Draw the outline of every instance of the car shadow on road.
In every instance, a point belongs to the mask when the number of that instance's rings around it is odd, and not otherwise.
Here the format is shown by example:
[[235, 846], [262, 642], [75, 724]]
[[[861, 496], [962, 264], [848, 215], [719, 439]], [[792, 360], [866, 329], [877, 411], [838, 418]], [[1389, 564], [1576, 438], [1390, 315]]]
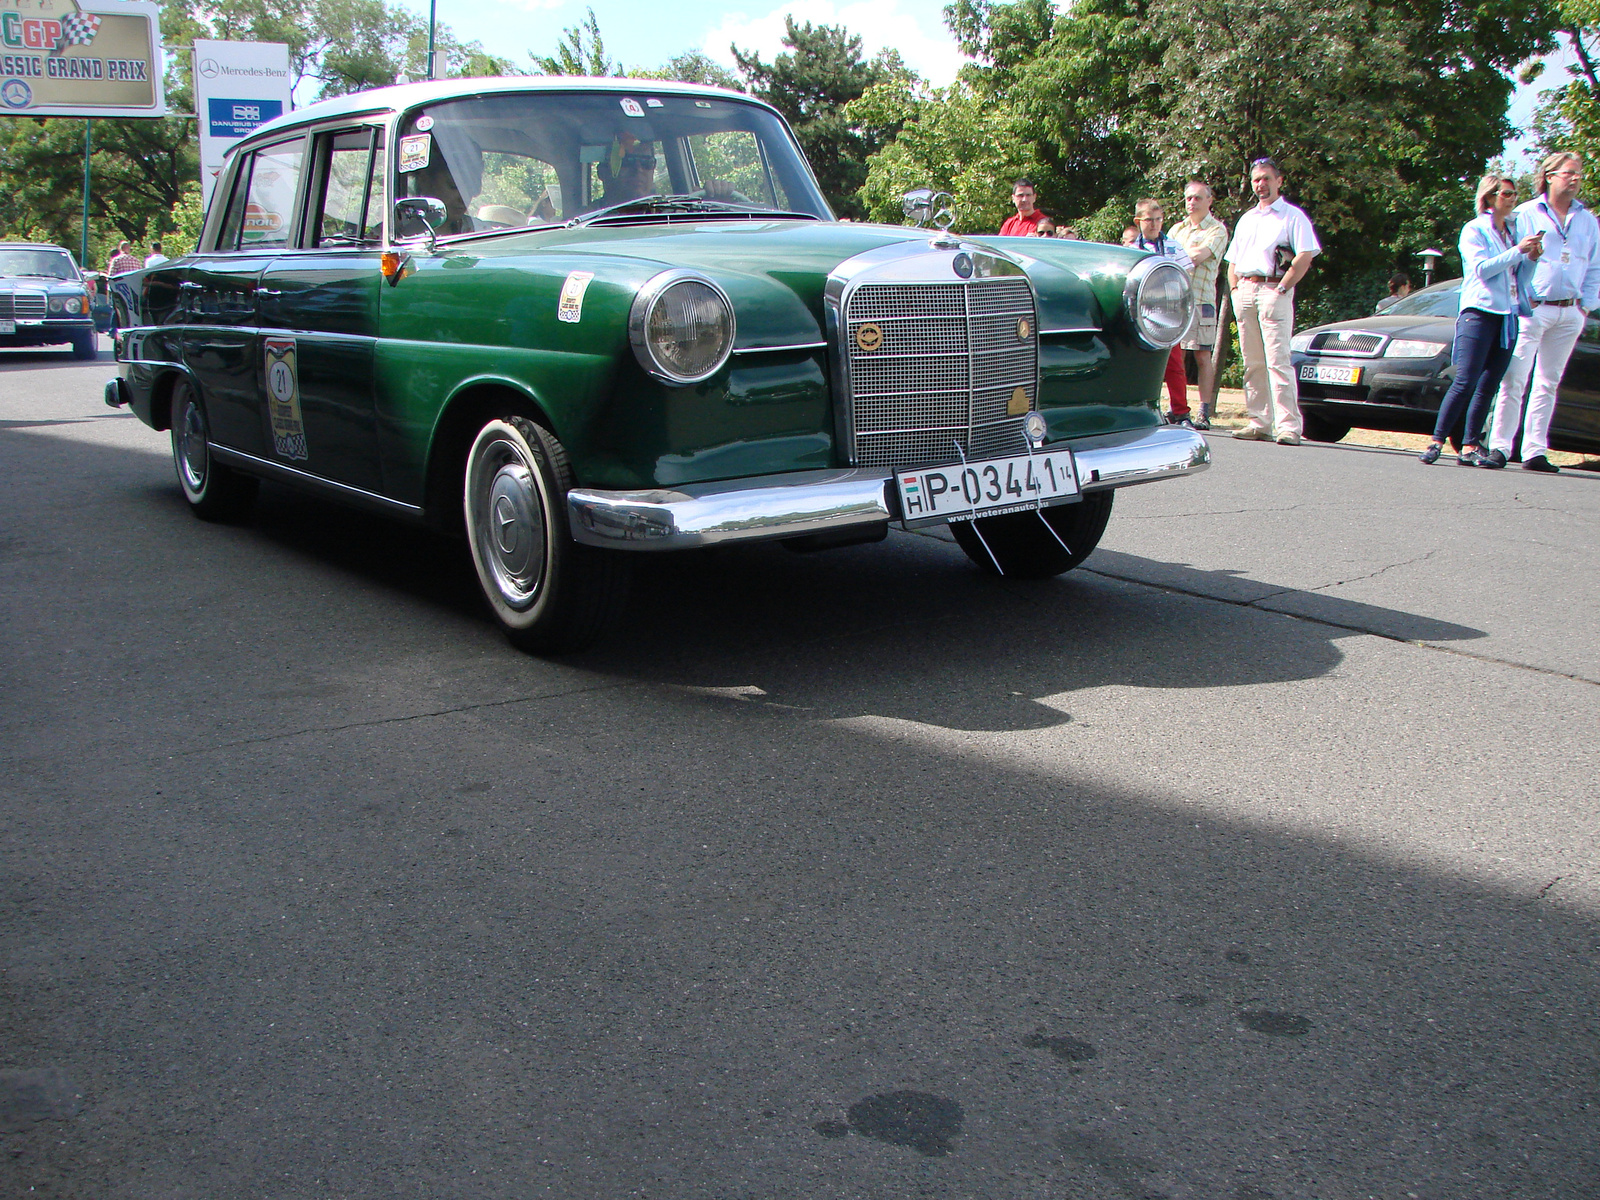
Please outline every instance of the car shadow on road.
[[[715, 703], [733, 697], [773, 715], [829, 719], [872, 713], [955, 729], [997, 731], [1047, 727], [1069, 720], [1047, 697], [1107, 685], [1159, 688], [1240, 687], [1318, 677], [1343, 662], [1339, 640], [1367, 633], [1409, 641], [1455, 642], [1481, 638], [1484, 632], [1434, 618], [1129, 555], [1099, 552], [1084, 570], [1042, 582], [997, 579], [977, 571], [954, 545], [942, 540], [895, 533], [885, 543], [802, 555], [771, 544], [635, 557], [631, 595], [624, 616], [593, 649], [563, 659], [570, 665], [633, 681], [693, 689]], [[268, 486], [250, 526], [254, 535], [488, 626], [464, 544], [385, 519], [335, 508]], [[182, 505], [175, 488], [159, 502]]]

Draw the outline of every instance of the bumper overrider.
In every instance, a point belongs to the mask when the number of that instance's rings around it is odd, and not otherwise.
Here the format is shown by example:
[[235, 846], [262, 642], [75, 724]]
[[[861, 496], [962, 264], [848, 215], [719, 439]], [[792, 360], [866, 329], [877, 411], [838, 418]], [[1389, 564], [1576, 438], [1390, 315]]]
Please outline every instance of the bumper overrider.
[[[892, 473], [882, 468], [839, 468], [791, 473], [662, 489], [615, 491], [575, 488], [568, 493], [569, 523], [575, 540], [595, 546], [629, 550], [675, 550], [744, 541], [863, 531], [902, 519]], [[1073, 440], [1067, 447], [1073, 452], [1083, 493], [1190, 475], [1210, 465], [1209, 446], [1199, 433], [1177, 426], [1160, 427]]]

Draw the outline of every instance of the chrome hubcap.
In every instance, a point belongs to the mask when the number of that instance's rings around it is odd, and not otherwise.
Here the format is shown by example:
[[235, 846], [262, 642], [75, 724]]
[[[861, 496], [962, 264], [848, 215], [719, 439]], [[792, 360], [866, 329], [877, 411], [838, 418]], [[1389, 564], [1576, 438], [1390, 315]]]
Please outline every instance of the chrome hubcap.
[[198, 405], [191, 402], [185, 405], [177, 430], [176, 463], [188, 490], [192, 493], [199, 494], [205, 487], [209, 463], [205, 422]]
[[480, 503], [474, 505], [473, 534], [481, 557], [502, 600], [513, 609], [527, 609], [536, 597], [544, 574], [546, 525], [535, 479], [516, 446], [499, 438], [482, 448], [475, 474], [480, 481], [487, 479]]

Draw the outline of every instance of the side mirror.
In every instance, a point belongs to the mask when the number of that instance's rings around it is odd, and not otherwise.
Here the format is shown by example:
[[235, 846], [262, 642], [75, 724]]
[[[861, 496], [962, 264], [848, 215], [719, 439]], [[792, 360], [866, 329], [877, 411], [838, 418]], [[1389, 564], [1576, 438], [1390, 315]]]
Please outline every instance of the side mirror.
[[436, 198], [423, 196], [398, 200], [394, 206], [394, 227], [397, 238], [427, 237], [431, 251], [438, 230], [444, 225], [447, 219], [447, 211], [443, 202]]
[[931, 223], [941, 230], [948, 230], [955, 220], [955, 214], [952, 195], [945, 192], [937, 192], [930, 188], [918, 188], [904, 193], [902, 199], [903, 211], [908, 222], [917, 227], [922, 227]]

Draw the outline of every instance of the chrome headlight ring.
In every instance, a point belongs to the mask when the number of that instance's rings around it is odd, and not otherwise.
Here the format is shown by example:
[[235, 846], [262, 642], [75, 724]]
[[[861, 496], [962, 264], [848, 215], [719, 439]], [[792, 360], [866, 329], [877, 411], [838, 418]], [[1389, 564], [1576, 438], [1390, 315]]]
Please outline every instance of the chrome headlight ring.
[[[1192, 287], [1188, 276], [1173, 260], [1151, 256], [1138, 261], [1129, 272], [1123, 290], [1125, 310], [1141, 341], [1153, 349], [1168, 350], [1182, 339], [1193, 317], [1194, 303]], [[1173, 288], [1182, 289], [1175, 297]]]
[[[700, 383], [718, 373], [731, 353], [737, 329], [733, 305], [723, 288], [699, 271], [680, 268], [661, 272], [646, 282], [635, 296], [629, 315], [629, 339], [638, 361], [651, 376], [674, 387]], [[693, 322], [692, 328], [683, 323], [686, 317]]]

